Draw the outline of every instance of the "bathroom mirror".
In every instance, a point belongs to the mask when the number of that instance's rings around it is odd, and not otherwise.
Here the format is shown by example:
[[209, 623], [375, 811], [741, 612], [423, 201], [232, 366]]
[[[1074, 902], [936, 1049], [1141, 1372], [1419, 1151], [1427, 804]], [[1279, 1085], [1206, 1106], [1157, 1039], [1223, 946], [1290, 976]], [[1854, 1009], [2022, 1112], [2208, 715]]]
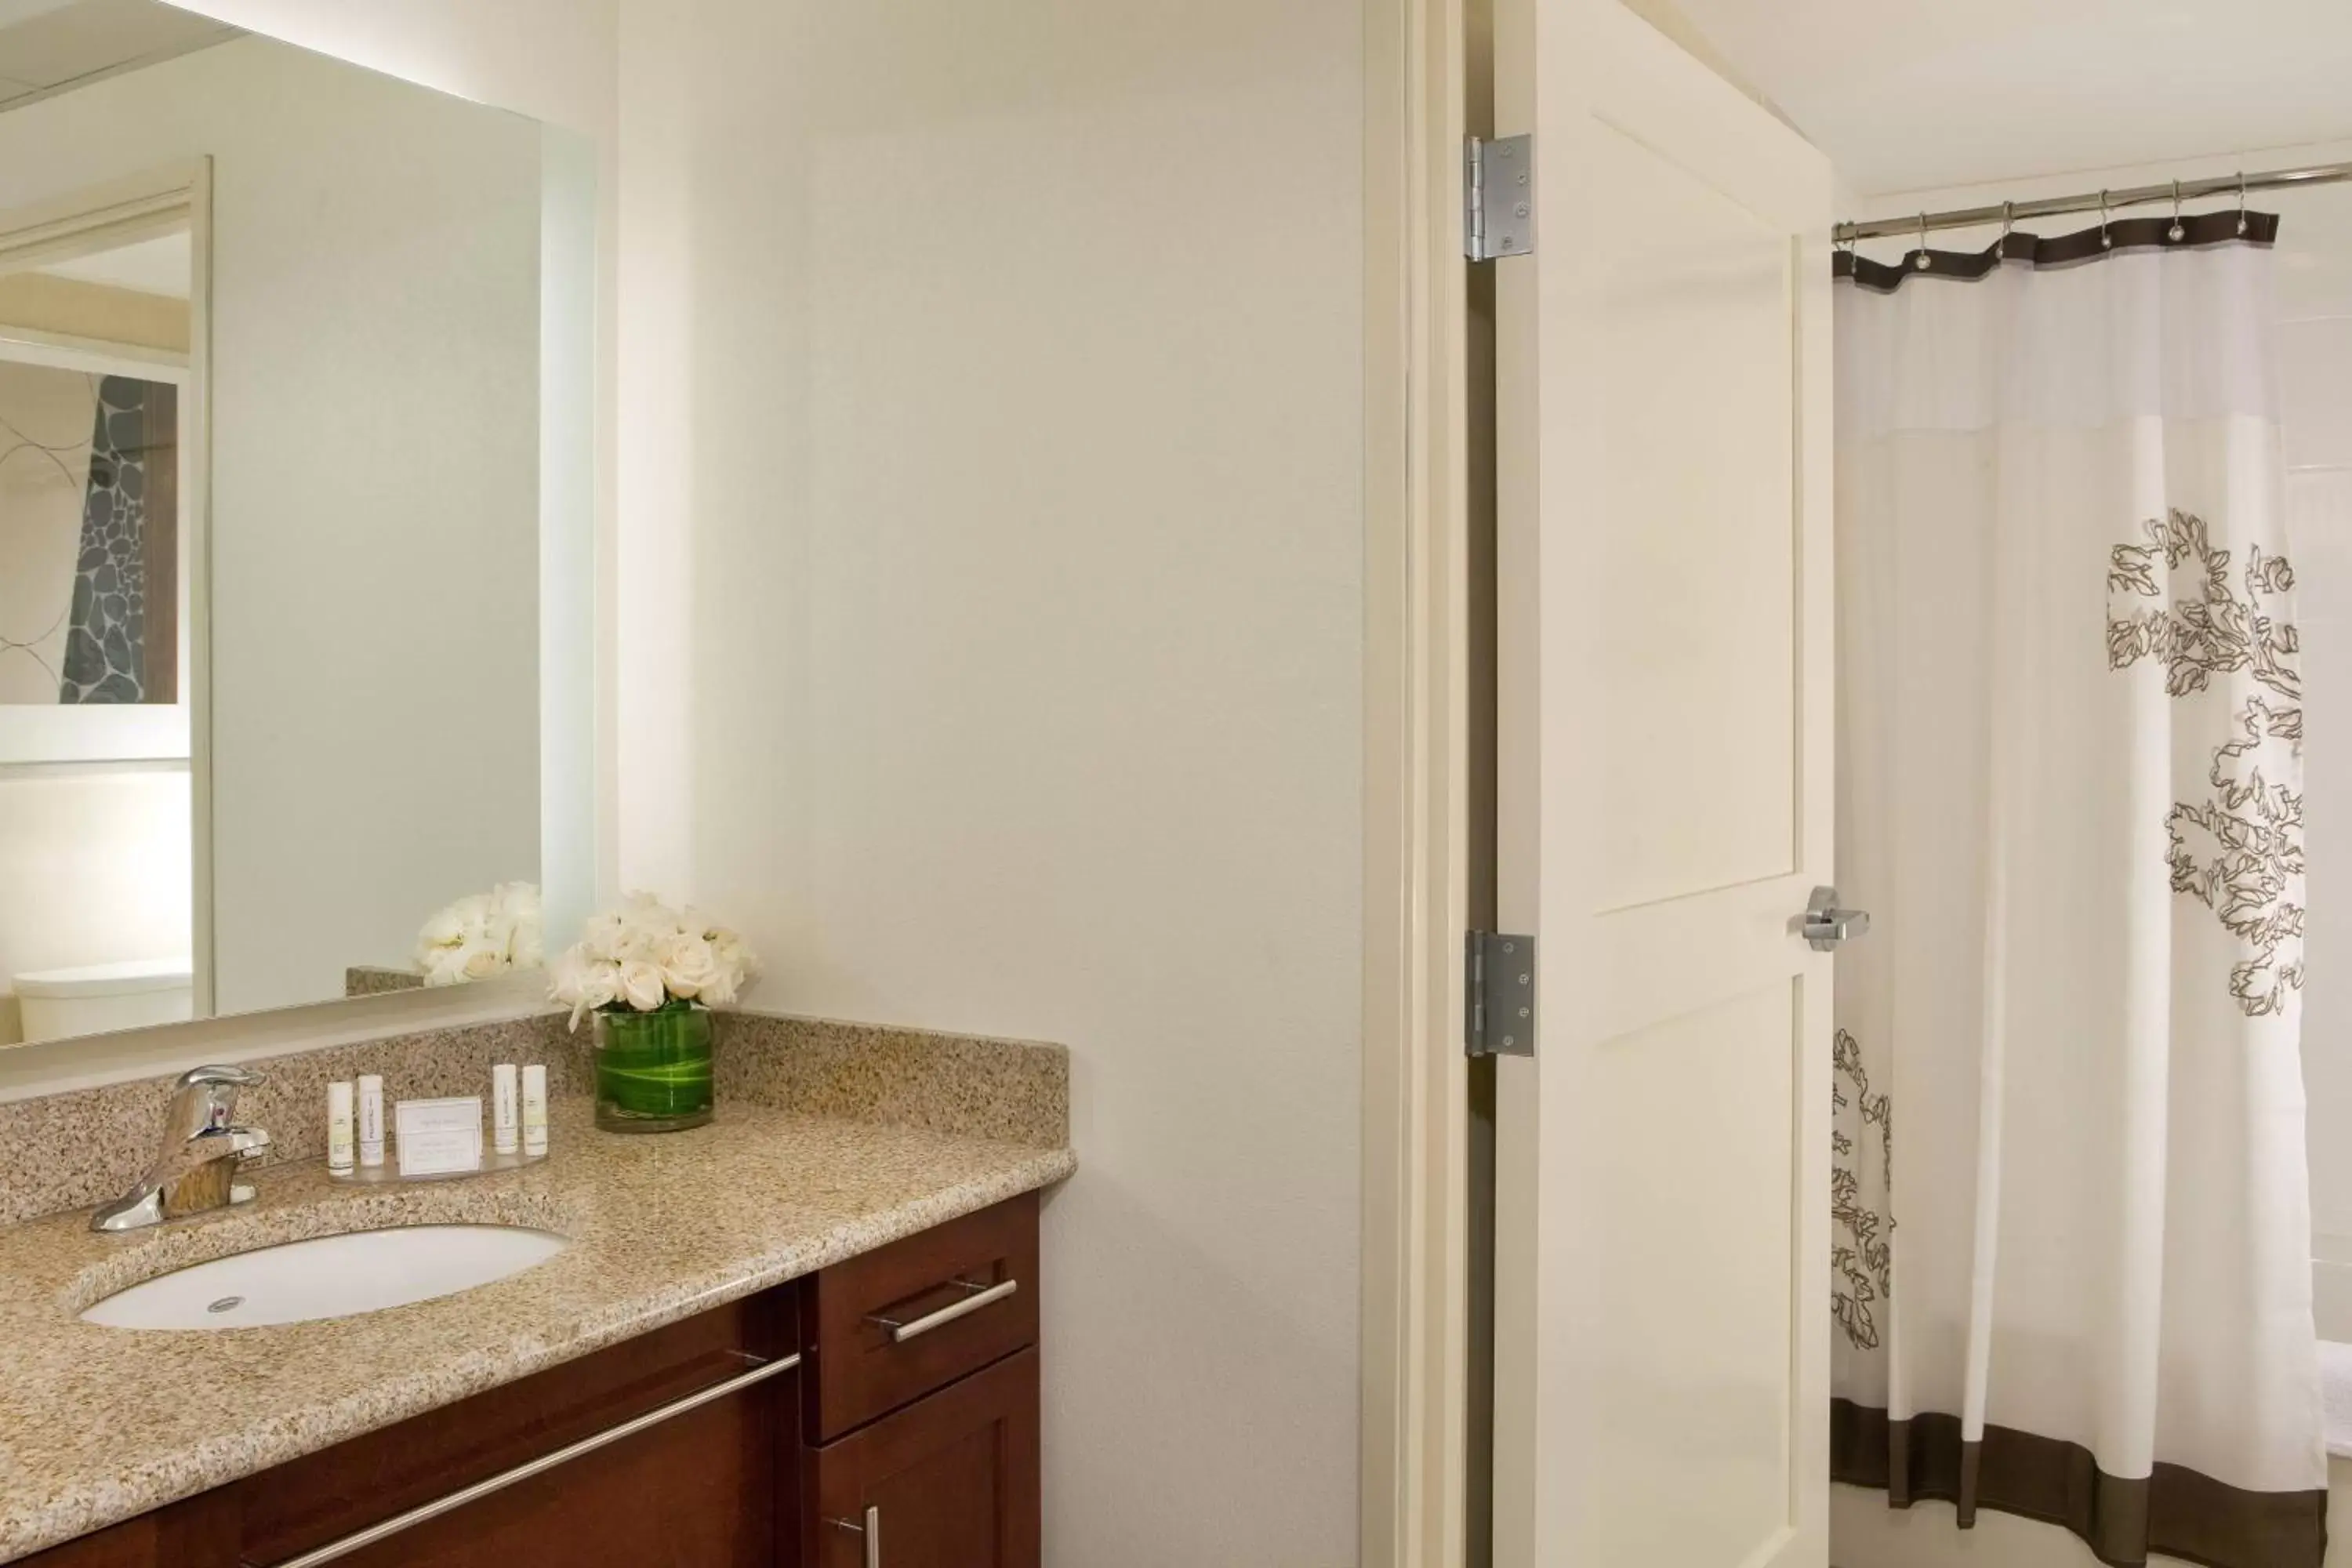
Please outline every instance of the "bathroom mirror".
[[487, 978], [537, 965], [544, 931], [578, 924], [589, 886], [594, 205], [593, 152], [583, 138], [148, 0], [29, 0], [0, 8], [0, 1046]]

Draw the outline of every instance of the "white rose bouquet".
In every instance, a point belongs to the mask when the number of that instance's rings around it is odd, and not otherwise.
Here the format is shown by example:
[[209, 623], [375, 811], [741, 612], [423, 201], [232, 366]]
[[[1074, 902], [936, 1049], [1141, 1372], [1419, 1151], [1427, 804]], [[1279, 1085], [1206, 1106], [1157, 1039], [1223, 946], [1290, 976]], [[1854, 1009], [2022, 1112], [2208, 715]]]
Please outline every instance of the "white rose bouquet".
[[634, 893], [618, 907], [590, 918], [582, 941], [562, 955], [551, 973], [550, 1000], [570, 1006], [572, 1029], [591, 1011], [650, 1013], [669, 1009], [730, 1005], [758, 972], [757, 961], [736, 932], [711, 922], [693, 910], [669, 907], [648, 894]]
[[414, 958], [428, 986], [440, 986], [482, 980], [509, 970], [538, 968], [543, 961], [541, 893], [535, 883], [500, 883], [488, 891], [458, 900], [430, 917], [419, 932]]

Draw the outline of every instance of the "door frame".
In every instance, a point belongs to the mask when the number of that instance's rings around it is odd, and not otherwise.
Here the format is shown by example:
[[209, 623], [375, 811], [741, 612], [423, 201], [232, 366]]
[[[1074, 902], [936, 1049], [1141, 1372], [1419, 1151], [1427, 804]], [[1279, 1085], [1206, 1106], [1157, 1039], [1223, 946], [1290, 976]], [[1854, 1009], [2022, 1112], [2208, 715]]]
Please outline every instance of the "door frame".
[[1466, 60], [1465, 0], [1365, 0], [1365, 599], [1360, 1551], [1363, 1568], [1458, 1568], [1466, 1533], [1468, 1074], [1461, 1031], [1468, 866], [1469, 603], [1466, 266], [1459, 238]]
[[[1470, 1499], [1472, 1150], [1461, 951], [1471, 919], [1471, 859], [1483, 848], [1473, 829], [1474, 582], [1468, 267], [1461, 247], [1462, 145], [1473, 113], [1493, 110], [1468, 101], [1471, 72], [1491, 70], [1491, 0], [1364, 0], [1364, 470], [1365, 545], [1360, 1552], [1361, 1568], [1465, 1568], [1472, 1512], [1492, 1503]], [[1785, 124], [1787, 116], [1722, 58], [1669, 0], [1621, 0], [1625, 8]]]
[[14, 353], [31, 359], [44, 354], [173, 383], [179, 389], [180, 492], [177, 528], [181, 578], [181, 696], [177, 704], [68, 715], [75, 720], [99, 720], [105, 728], [63, 735], [54, 724], [47, 726], [27, 755], [16, 731], [0, 739], [0, 773], [143, 770], [184, 764], [191, 782], [191, 957], [194, 1016], [209, 1016], [214, 1000], [211, 735], [210, 526], [211, 260], [213, 173], [210, 156], [198, 156], [105, 182], [0, 214], [0, 271], [92, 253], [184, 228], [191, 243], [186, 352], [173, 353], [8, 327], [0, 329]]

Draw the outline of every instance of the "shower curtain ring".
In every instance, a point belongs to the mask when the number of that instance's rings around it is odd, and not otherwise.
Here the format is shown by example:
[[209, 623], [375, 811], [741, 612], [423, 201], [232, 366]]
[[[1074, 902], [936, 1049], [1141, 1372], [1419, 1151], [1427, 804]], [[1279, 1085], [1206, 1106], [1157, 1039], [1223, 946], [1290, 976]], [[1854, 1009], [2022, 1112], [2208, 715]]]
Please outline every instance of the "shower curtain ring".
[[1919, 247], [1915, 254], [1914, 266], [1916, 270], [1925, 271], [1932, 268], [1932, 258], [1927, 247], [1928, 225], [1927, 213], [1923, 210], [1919, 215]]
[[2179, 182], [2176, 177], [2171, 183], [2173, 212], [2173, 220], [2167, 232], [2168, 240], [2177, 243], [2185, 237], [2186, 231], [2181, 216], [2180, 205], [2181, 202]]
[[2002, 205], [2002, 226], [1996, 250], [1999, 258], [2005, 260], [2007, 248], [2013, 226], [2013, 201], [2005, 200]]
[[2247, 213], [2247, 184], [2244, 173], [2242, 168], [2238, 173], [2239, 196], [2236, 233], [2240, 237], [2245, 237], [2250, 229]]
[[2100, 225], [2099, 238], [2103, 249], [2112, 248], [2113, 241], [2108, 230], [2109, 219], [2109, 196], [2106, 189], [2102, 188], [2099, 195]]

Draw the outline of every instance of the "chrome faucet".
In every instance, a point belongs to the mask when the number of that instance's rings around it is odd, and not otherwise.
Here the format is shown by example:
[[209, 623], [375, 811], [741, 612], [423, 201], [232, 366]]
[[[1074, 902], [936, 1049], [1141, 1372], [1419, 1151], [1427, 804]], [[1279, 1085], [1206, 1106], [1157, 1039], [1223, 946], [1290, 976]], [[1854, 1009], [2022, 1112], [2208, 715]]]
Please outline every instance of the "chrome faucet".
[[240, 1165], [270, 1145], [269, 1134], [262, 1130], [232, 1125], [239, 1089], [264, 1082], [261, 1075], [236, 1067], [207, 1066], [192, 1069], [177, 1079], [169, 1107], [162, 1146], [152, 1165], [128, 1194], [96, 1212], [91, 1229], [101, 1232], [118, 1232], [157, 1225], [168, 1220], [251, 1201], [256, 1189], [233, 1180]]

